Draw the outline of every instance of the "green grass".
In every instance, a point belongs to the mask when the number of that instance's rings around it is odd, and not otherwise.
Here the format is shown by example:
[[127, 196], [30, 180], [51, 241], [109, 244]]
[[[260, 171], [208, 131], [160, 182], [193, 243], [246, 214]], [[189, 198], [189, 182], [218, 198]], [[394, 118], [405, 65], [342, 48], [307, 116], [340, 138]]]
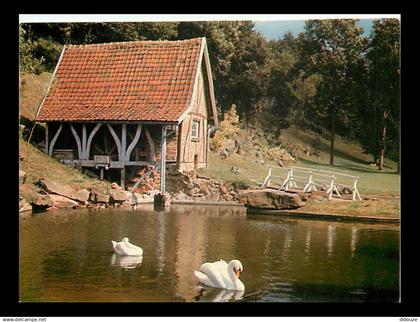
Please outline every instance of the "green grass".
[[[362, 196], [367, 194], [372, 195], [386, 195], [395, 196], [400, 194], [400, 176], [396, 171], [397, 164], [390, 160], [385, 160], [386, 169], [380, 171], [370, 166], [371, 158], [363, 152], [359, 145], [345, 140], [339, 137], [336, 138], [335, 161], [335, 166], [329, 166], [329, 141], [315, 133], [302, 131], [292, 127], [282, 133], [283, 140], [293, 144], [298, 148], [302, 148], [306, 145], [310, 145], [317, 139], [320, 152], [319, 157], [313, 156], [307, 157], [302, 150], [298, 153], [299, 159], [293, 166], [325, 170], [343, 173], [359, 177], [358, 188]], [[256, 163], [257, 158], [255, 155], [256, 150], [250, 149], [243, 155], [235, 154], [222, 161], [217, 153], [210, 152], [208, 169], [200, 170], [200, 172], [206, 175], [224, 180], [228, 182], [241, 181], [248, 183], [253, 187], [257, 187], [259, 183], [263, 181], [267, 174], [269, 165], [276, 165], [275, 162], [267, 157], [264, 158], [266, 164], [262, 165]], [[287, 175], [287, 170], [277, 169], [272, 174], [283, 176], [276, 181], [279, 182]], [[240, 169], [240, 174], [233, 174], [230, 170], [233, 166]]]

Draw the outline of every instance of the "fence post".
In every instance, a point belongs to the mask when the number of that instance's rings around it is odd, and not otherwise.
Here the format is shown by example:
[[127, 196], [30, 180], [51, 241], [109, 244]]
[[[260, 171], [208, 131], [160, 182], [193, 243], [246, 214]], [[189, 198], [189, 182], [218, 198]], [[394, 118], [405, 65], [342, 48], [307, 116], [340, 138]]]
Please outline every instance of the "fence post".
[[269, 167], [268, 174], [265, 179], [261, 187], [262, 188], [268, 187], [270, 183], [270, 179], [272, 171], [272, 167], [270, 165]]
[[356, 196], [360, 199], [358, 200], [362, 200], [362, 199], [359, 193], [357, 188], [357, 184], [358, 178], [355, 178], [353, 184], [353, 189], [352, 200], [356, 200]]
[[313, 178], [313, 173], [311, 170], [310, 175], [308, 181], [308, 182], [304, 188], [303, 192], [311, 192], [312, 190], [317, 191], [317, 189], [314, 183]]
[[331, 181], [330, 186], [326, 193], [328, 194], [328, 200], [331, 200], [332, 198], [333, 191], [334, 185], [335, 177], [333, 174], [331, 177]]
[[279, 190], [283, 190], [281, 189], [285, 188], [285, 192], [287, 190], [290, 176], [291, 176], [291, 171], [292, 171], [289, 167], [288, 171], [287, 176], [283, 183], [280, 187]]

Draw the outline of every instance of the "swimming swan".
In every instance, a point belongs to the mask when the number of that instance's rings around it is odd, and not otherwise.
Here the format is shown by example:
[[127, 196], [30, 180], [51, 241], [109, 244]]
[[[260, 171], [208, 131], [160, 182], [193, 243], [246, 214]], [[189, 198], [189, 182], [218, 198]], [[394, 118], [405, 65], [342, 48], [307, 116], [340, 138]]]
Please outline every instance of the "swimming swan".
[[125, 256], [142, 256], [143, 252], [142, 248], [139, 247], [130, 243], [128, 238], [126, 237], [124, 238], [123, 238], [121, 242], [116, 242], [112, 240], [111, 240], [113, 247], [114, 250], [117, 254]]
[[243, 269], [241, 262], [238, 260], [231, 260], [228, 265], [224, 260], [219, 260], [219, 261], [211, 263], [208, 262], [201, 265], [200, 270], [202, 271], [194, 271], [195, 277], [202, 283], [206, 285], [211, 287], [231, 290], [240, 291], [244, 291], [245, 289], [244, 284], [238, 279]]

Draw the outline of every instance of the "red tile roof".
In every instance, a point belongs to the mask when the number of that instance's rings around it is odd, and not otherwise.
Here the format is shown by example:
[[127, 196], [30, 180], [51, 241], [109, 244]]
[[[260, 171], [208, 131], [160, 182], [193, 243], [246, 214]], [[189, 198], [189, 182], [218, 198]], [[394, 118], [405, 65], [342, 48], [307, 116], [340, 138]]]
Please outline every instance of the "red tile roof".
[[58, 65], [49, 90], [42, 105], [37, 119], [41, 121], [141, 121], [176, 122], [189, 106], [192, 96], [193, 88], [200, 58], [201, 48], [204, 44], [203, 37], [179, 41], [140, 41], [87, 45], [66, 45]]

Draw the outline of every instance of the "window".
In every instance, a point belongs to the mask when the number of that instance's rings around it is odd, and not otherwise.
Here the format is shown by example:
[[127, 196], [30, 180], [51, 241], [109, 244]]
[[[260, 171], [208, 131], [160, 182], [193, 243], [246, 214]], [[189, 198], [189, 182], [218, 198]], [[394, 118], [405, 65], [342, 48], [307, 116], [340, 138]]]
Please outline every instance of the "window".
[[192, 139], [199, 139], [200, 131], [200, 120], [193, 120], [192, 127]]

